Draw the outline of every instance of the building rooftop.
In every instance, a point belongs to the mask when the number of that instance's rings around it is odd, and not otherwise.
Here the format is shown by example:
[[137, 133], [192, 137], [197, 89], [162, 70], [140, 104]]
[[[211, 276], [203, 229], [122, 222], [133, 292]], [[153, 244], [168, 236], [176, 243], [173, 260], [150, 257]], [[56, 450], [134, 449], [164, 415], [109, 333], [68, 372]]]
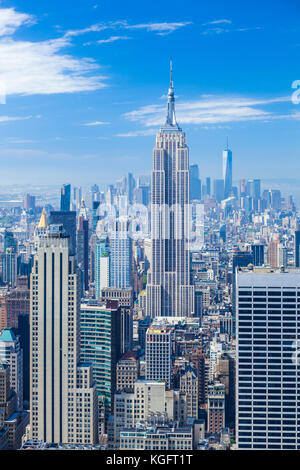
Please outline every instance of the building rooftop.
[[0, 334], [0, 341], [11, 342], [12, 342], [16, 340], [16, 337], [11, 328], [5, 328]]

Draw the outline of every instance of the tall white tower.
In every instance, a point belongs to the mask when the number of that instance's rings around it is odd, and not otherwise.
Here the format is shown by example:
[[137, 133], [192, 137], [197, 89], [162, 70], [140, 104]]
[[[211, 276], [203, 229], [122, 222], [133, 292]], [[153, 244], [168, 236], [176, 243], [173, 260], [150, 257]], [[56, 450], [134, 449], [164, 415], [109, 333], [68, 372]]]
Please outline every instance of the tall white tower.
[[224, 197], [225, 199], [229, 197], [232, 189], [232, 152], [228, 147], [228, 141], [226, 150], [223, 151], [223, 170], [224, 190]]
[[152, 247], [151, 272], [148, 277], [147, 294], [147, 314], [153, 317], [186, 317], [191, 316], [194, 310], [194, 290], [190, 282], [190, 257], [188, 241], [185, 237], [189, 222], [190, 184], [189, 161], [189, 151], [187, 146], [185, 133], [181, 130], [176, 121], [175, 110], [175, 100], [171, 63], [170, 82], [168, 97], [168, 105], [166, 122], [157, 135], [153, 158], [152, 186], [151, 223], [151, 241]]
[[38, 252], [35, 256], [34, 264], [31, 276], [30, 303], [30, 393], [31, 412], [30, 417], [30, 438], [53, 443], [81, 443], [93, 444], [97, 442], [97, 399], [96, 390], [93, 382], [91, 366], [79, 363], [80, 331], [80, 279], [75, 262], [75, 257], [69, 254], [69, 238], [64, 233], [61, 225], [51, 225], [46, 235], [40, 241]]

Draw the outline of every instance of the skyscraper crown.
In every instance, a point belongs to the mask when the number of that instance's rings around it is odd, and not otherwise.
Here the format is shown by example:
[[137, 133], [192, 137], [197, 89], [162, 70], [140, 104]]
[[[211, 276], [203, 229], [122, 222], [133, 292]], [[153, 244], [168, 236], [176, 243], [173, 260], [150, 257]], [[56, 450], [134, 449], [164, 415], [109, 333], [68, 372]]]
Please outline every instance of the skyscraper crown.
[[168, 129], [172, 128], [178, 130], [180, 130], [176, 120], [175, 107], [175, 95], [174, 91], [173, 74], [172, 59], [170, 62], [170, 84], [168, 92], [168, 96], [167, 115], [166, 122], [164, 128], [168, 128]]

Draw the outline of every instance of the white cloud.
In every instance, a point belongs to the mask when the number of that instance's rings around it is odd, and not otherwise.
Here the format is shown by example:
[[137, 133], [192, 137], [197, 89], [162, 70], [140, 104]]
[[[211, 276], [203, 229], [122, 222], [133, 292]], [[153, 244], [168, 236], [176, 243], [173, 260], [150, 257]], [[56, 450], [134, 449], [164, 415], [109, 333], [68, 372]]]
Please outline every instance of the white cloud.
[[[225, 33], [236, 32], [242, 32], [258, 30], [263, 29], [260, 27], [249, 27], [232, 29], [219, 27], [210, 27], [212, 28], [208, 28], [202, 32], [202, 35], [208, 35], [217, 34], [217, 35]], [[214, 24], [212, 23], [211, 23], [209, 24]]]
[[35, 22], [34, 16], [17, 12], [16, 12], [14, 8], [2, 8], [0, 11], [0, 36], [11, 35], [22, 25], [29, 25]]
[[184, 27], [193, 23], [189, 22], [162, 22], [160, 23], [152, 23], [144, 24], [128, 25], [130, 24], [124, 25], [125, 30], [126, 29], [145, 29], [146, 31], [150, 31], [155, 32], [159, 35], [165, 35], [173, 32], [180, 28]]
[[[242, 97], [226, 97], [210, 96], [197, 100], [179, 102], [176, 106], [177, 121], [181, 124], [207, 125], [218, 124], [224, 124], [232, 122], [254, 121], [258, 121], [274, 119], [285, 119], [289, 116], [290, 119], [298, 119], [290, 115], [280, 115], [261, 108], [274, 103], [288, 102], [291, 97], [282, 97], [270, 99], [250, 99]], [[127, 120], [138, 123], [151, 128], [159, 126], [165, 122], [166, 112], [166, 106], [162, 105], [148, 105], [127, 113], [124, 116]]]
[[0, 123], [14, 121], [25, 120], [33, 118], [31, 117], [33, 116], [21, 117], [14, 117], [4, 116], [0, 116]]
[[207, 23], [203, 23], [202, 26], [212, 25], [217, 24], [223, 24], [221, 23], [231, 24], [232, 22], [231, 20], [225, 19], [221, 19], [219, 20], [215, 20]]
[[64, 36], [67, 37], [72, 37], [81, 35], [86, 34], [92, 32], [99, 32], [108, 28], [108, 26], [104, 24], [94, 24], [96, 25], [92, 25], [86, 28], [75, 30], [70, 30], [66, 32]]
[[70, 30], [65, 33], [65, 37], [80, 36], [78, 35], [86, 34], [92, 32], [98, 32], [106, 30], [145, 30], [149, 32], [154, 32], [159, 35], [164, 35], [172, 33], [178, 29], [186, 26], [192, 24], [192, 22], [166, 22], [152, 23], [130, 24], [125, 20], [119, 20], [121, 21], [116, 21], [104, 23], [99, 23], [83, 29], [75, 30]]
[[125, 36], [112, 36], [108, 38], [96, 41], [97, 44], [102, 44], [115, 42], [121, 40], [128, 40], [132, 38]]
[[157, 133], [157, 128], [155, 129], [139, 130], [135, 131], [131, 131], [126, 133], [122, 133], [116, 134], [116, 137], [132, 137], [149, 136], [156, 135]]
[[32, 16], [17, 12], [15, 9], [0, 9], [0, 60], [1, 64], [0, 73], [0, 89], [1, 95], [21, 94], [25, 95], [40, 94], [67, 93], [100, 89], [105, 86], [105, 77], [98, 74], [99, 67], [94, 60], [86, 58], [79, 59], [61, 52], [66, 48], [71, 46], [71, 34], [58, 39], [35, 42], [16, 40], [11, 36], [19, 27], [25, 24], [31, 24], [35, 21]]
[[96, 122], [92, 122], [84, 124], [86, 126], [98, 126], [111, 124], [109, 122], [99, 121], [94, 121]]

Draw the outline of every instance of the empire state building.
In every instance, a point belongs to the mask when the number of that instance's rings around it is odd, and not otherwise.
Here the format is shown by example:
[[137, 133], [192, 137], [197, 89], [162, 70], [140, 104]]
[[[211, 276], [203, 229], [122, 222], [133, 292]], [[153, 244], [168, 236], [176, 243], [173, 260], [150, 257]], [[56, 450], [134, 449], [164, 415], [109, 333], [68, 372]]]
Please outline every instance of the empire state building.
[[175, 112], [175, 99], [171, 63], [167, 116], [165, 124], [157, 134], [153, 157], [151, 216], [151, 271], [148, 276], [147, 293], [147, 314], [153, 318], [158, 317], [190, 317], [194, 312], [194, 289], [190, 281], [190, 256], [187, 233], [190, 219], [189, 209], [190, 195], [189, 154], [185, 134], [177, 124]]

